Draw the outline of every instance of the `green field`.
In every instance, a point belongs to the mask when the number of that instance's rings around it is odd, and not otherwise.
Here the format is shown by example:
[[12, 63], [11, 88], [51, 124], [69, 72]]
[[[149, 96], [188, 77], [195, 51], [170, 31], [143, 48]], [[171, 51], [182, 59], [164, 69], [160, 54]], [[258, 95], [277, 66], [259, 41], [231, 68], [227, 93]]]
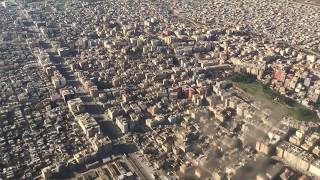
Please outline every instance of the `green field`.
[[267, 86], [257, 82], [255, 77], [242, 73], [236, 73], [227, 79], [235, 85], [235, 86], [239, 88], [244, 92], [263, 104], [267, 108], [273, 111], [272, 112], [281, 116], [289, 116], [302, 121], [320, 121], [315, 111], [310, 110], [306, 107], [297, 102], [278, 93], [274, 91]]
[[64, 11], [65, 9], [65, 4], [64, 4], [60, 3], [62, 4], [57, 4], [56, 7], [58, 11]]
[[55, 2], [55, 6], [58, 11], [65, 11], [67, 0], [59, 0]]

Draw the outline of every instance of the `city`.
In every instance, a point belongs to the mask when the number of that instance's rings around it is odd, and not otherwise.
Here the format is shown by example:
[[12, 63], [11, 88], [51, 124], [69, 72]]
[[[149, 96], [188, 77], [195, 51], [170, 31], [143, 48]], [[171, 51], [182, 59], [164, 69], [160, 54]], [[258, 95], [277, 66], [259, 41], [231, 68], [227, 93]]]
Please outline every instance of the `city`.
[[51, 0], [2, 0], [0, 6], [0, 91], [0, 179], [103, 179], [130, 180], [173, 179], [248, 180], [254, 179], [261, 180], [309, 180], [320, 179], [320, 2], [316, 0], [229, 0]]

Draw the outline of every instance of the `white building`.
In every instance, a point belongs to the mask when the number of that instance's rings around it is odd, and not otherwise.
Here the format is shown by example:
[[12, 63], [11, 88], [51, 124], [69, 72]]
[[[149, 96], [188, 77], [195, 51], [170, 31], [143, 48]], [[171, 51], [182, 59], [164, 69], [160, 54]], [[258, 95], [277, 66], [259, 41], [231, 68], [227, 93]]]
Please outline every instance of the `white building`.
[[52, 78], [52, 82], [55, 88], [58, 89], [64, 87], [66, 84], [67, 83], [66, 78], [56, 71], [55, 70], [54, 75]]
[[116, 119], [116, 123], [117, 125], [120, 129], [122, 133], [127, 133], [129, 130], [129, 125], [126, 119], [122, 117], [117, 117]]

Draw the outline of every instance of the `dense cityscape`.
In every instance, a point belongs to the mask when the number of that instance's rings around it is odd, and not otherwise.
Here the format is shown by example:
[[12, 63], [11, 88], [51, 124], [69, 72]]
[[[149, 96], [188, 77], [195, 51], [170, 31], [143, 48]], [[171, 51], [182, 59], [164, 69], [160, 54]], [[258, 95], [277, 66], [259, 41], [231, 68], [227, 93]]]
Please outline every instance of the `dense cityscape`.
[[0, 5], [0, 155], [0, 179], [93, 179], [140, 180], [164, 179], [257, 180], [315, 180], [320, 178], [320, 2], [316, 0], [228, 0], [16, 0], [3, 0]]

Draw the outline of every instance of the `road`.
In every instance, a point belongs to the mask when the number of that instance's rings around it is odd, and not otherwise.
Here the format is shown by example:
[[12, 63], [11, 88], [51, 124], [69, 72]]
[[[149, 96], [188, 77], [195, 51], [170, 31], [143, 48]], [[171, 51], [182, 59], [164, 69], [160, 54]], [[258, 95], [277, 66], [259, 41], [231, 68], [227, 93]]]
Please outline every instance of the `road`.
[[142, 162], [139, 162], [135, 156], [136, 155], [132, 153], [128, 155], [127, 159], [130, 164], [134, 167], [137, 173], [141, 178], [143, 180], [151, 180], [155, 178], [152, 178], [151, 174], [145, 170], [145, 169], [140, 163]]
[[320, 6], [320, 2], [319, 0], [318, 5], [316, 2], [308, 1], [308, 2], [300, 0], [290, 0], [289, 3], [293, 3], [297, 4], [306, 5], [319, 8]]

